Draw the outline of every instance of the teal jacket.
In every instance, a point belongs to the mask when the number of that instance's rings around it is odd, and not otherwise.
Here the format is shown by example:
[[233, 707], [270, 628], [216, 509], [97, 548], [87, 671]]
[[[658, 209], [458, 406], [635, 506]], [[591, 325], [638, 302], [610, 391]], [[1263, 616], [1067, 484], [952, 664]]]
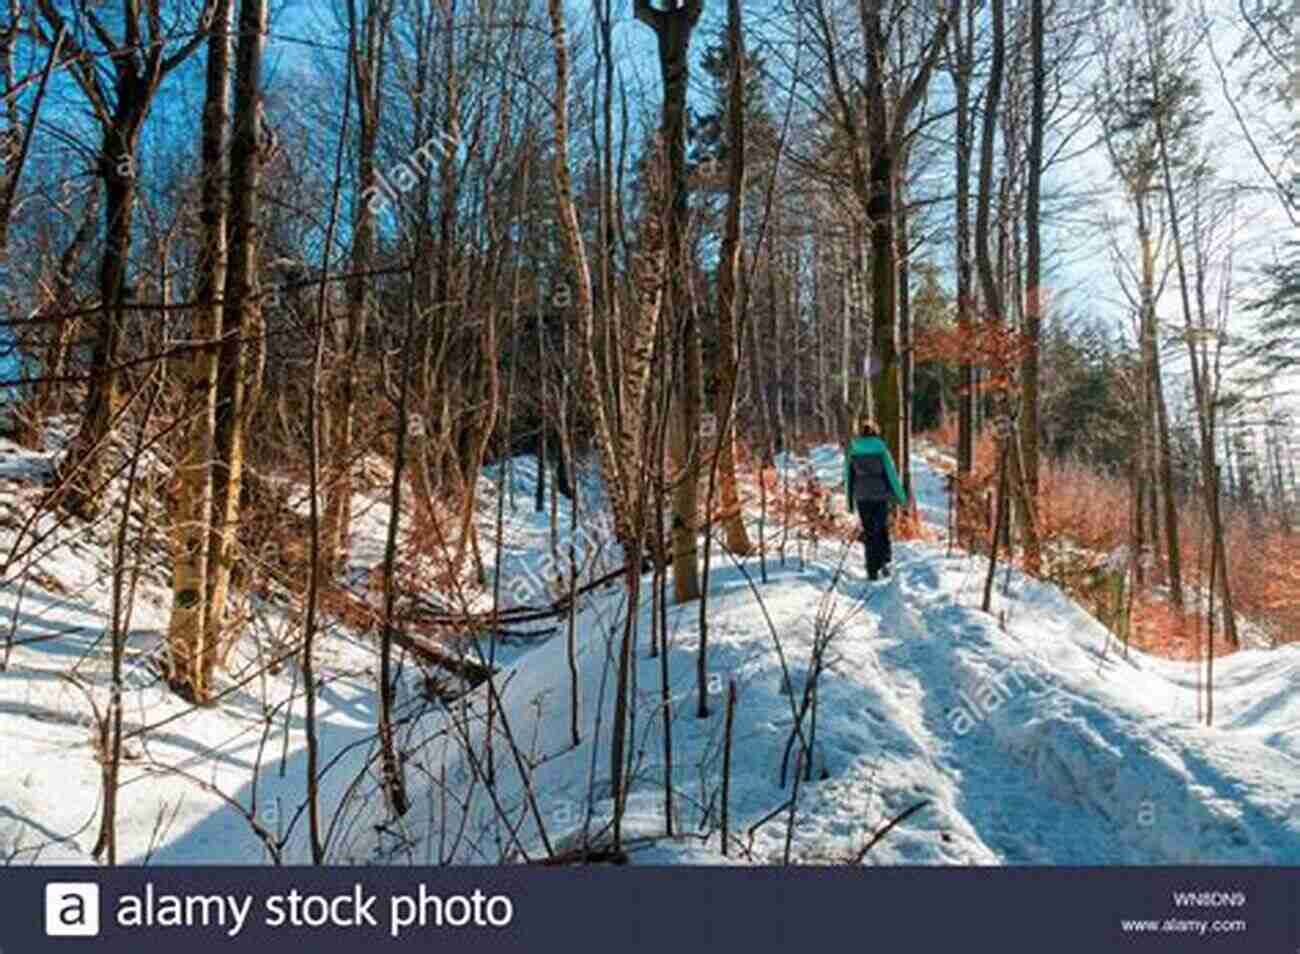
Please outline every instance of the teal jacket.
[[[844, 471], [844, 486], [847, 500], [851, 507], [855, 499], [888, 499], [890, 492], [901, 506], [906, 506], [907, 500], [898, 477], [893, 460], [885, 443], [880, 437], [857, 437], [852, 440], [845, 456]], [[858, 466], [854, 467], [854, 459], [859, 459]], [[855, 488], [855, 476], [859, 484]], [[883, 471], [883, 480], [879, 479]], [[862, 458], [878, 458], [873, 460]]]

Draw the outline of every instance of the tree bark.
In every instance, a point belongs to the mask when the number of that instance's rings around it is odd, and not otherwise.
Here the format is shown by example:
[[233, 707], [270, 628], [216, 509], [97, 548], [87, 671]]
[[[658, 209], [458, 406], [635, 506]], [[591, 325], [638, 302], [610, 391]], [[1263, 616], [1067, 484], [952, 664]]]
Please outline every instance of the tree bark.
[[732, 70], [728, 101], [728, 198], [718, 278], [718, 347], [719, 351], [715, 413], [717, 423], [718, 473], [721, 506], [728, 550], [739, 556], [751, 554], [752, 546], [745, 527], [737, 485], [735, 465], [735, 414], [739, 365], [739, 339], [737, 331], [740, 318], [738, 283], [742, 266], [741, 230], [746, 180], [744, 86], [745, 56], [739, 0], [728, 0], [728, 33]]
[[897, 341], [896, 300], [897, 284], [894, 225], [895, 166], [902, 145], [892, 137], [886, 102], [885, 67], [888, 55], [883, 19], [883, 4], [878, 0], [863, 4], [863, 26], [867, 47], [866, 116], [865, 133], [868, 149], [867, 215], [869, 223], [869, 254], [871, 266], [873, 382], [874, 416], [894, 460], [901, 462], [901, 401]]
[[658, 10], [647, 0], [635, 0], [635, 16], [652, 28], [656, 34], [663, 95], [661, 134], [666, 161], [668, 206], [665, 268], [672, 319], [680, 333], [681, 369], [676, 405], [678, 420], [674, 429], [674, 455], [679, 472], [673, 495], [673, 571], [675, 602], [683, 603], [700, 597], [697, 514], [701, 468], [700, 426], [703, 408], [703, 371], [699, 330], [688, 289], [692, 269], [687, 246], [688, 192], [685, 148], [687, 91], [689, 82], [689, 49], [692, 33], [703, 11], [703, 0], [689, 0], [668, 10]]
[[[259, 144], [261, 72], [267, 19], [266, 0], [241, 0], [238, 22], [233, 133], [230, 154], [230, 248], [222, 315], [222, 337], [218, 363], [213, 472], [213, 512], [208, 573], [207, 638], [202, 666], [205, 674], [211, 673], [237, 551], [240, 492], [243, 478], [245, 429], [249, 414], [249, 360], [258, 344], [248, 347], [247, 336], [261, 337], [261, 305], [257, 293], [257, 251], [261, 229], [258, 194], [263, 159]], [[205, 699], [209, 686], [205, 680], [195, 697]]]
[[898, 325], [900, 342], [902, 346], [901, 375], [900, 455], [896, 460], [906, 498], [912, 499], [911, 441], [913, 396], [914, 392], [914, 365], [912, 351], [913, 330], [912, 325], [910, 283], [910, 261], [908, 215], [906, 204], [906, 174], [908, 150], [905, 146], [901, 154], [896, 186], [895, 205], [895, 230], [898, 291]]
[[1169, 450], [1170, 442], [1167, 408], [1164, 400], [1155, 305], [1157, 279], [1156, 272], [1156, 240], [1152, 233], [1150, 210], [1147, 203], [1150, 190], [1150, 173], [1143, 173], [1135, 179], [1131, 191], [1137, 222], [1137, 235], [1140, 259], [1138, 278], [1139, 334], [1143, 376], [1143, 411], [1141, 425], [1143, 466], [1149, 471], [1147, 491], [1150, 495], [1150, 511], [1148, 527], [1153, 553], [1158, 554], [1160, 549], [1160, 495], [1164, 497], [1163, 517], [1172, 601], [1178, 606], [1182, 606], [1180, 556], [1171, 462]]
[[1028, 173], [1026, 204], [1026, 283], [1023, 326], [1028, 345], [1021, 367], [1022, 409], [1020, 417], [1022, 526], [1024, 537], [1026, 570], [1033, 575], [1041, 572], [1041, 549], [1037, 516], [1039, 507], [1039, 347], [1043, 300], [1041, 285], [1041, 213], [1040, 208], [1045, 115], [1044, 0], [1030, 0], [1031, 90], [1030, 136], [1027, 155]]
[[186, 398], [184, 412], [192, 416], [181, 433], [184, 444], [177, 462], [176, 474], [179, 485], [173, 527], [173, 604], [167, 639], [170, 686], [184, 697], [202, 699], [211, 674], [203, 670], [203, 660], [213, 658], [204, 648], [216, 634], [208, 631], [207, 587], [213, 491], [212, 466], [218, 367], [217, 341], [221, 336], [222, 308], [217, 299], [224, 289], [227, 260], [226, 179], [226, 151], [229, 114], [230, 20], [234, 0], [222, 0], [214, 17], [212, 34], [208, 38], [205, 103], [202, 121], [200, 219], [204, 235], [196, 297], [201, 304], [194, 326], [195, 337], [211, 343], [187, 356], [182, 369]]
[[[615, 439], [595, 357], [593, 301], [589, 262], [573, 196], [568, 153], [569, 118], [566, 95], [570, 64], [563, 5], [559, 0], [547, 0], [557, 84], [561, 92], [553, 103], [555, 134], [553, 169], [560, 232], [577, 287], [575, 299], [571, 304], [569, 336], [572, 341], [582, 397], [588, 408], [593, 430], [592, 438], [609, 495], [616, 536], [628, 558], [629, 586], [639, 578], [639, 561], [631, 557], [640, 550], [641, 528], [633, 504], [628, 474], [639, 473], [639, 453], [629, 460], [625, 451], [639, 449], [640, 424], [629, 411], [642, 405], [639, 397], [625, 391], [619, 437]], [[649, 358], [660, 309], [664, 254], [663, 229], [656, 210], [649, 211], [643, 224], [642, 249], [633, 261], [633, 281], [638, 305], [637, 330], [630, 335], [624, 362], [624, 378], [634, 390], [649, 380]]]

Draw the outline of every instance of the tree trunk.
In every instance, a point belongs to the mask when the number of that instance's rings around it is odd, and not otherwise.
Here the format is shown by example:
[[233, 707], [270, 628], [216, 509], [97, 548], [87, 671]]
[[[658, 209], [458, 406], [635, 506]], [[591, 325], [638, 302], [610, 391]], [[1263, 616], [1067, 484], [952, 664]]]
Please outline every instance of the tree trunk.
[[1025, 567], [1030, 574], [1041, 572], [1041, 549], [1038, 524], [1039, 494], [1039, 346], [1043, 301], [1041, 286], [1041, 224], [1040, 206], [1045, 116], [1044, 0], [1030, 0], [1031, 88], [1030, 138], [1027, 157], [1028, 173], [1026, 204], [1026, 284], [1023, 325], [1028, 347], [1021, 366], [1022, 410], [1019, 421], [1020, 427], [1022, 495], [1022, 524], [1025, 547]]
[[206, 698], [237, 549], [238, 506], [243, 474], [245, 429], [250, 410], [248, 381], [251, 350], [246, 347], [245, 336], [261, 335], [261, 306], [257, 293], [257, 252], [260, 230], [258, 194], [262, 161], [259, 145], [261, 70], [266, 28], [266, 0], [241, 0], [237, 31], [239, 36], [236, 64], [233, 136], [230, 153], [230, 255], [226, 278], [218, 368], [213, 471], [213, 513], [208, 574], [207, 639], [202, 666], [205, 676], [195, 697]]
[[1177, 607], [1182, 607], [1181, 563], [1176, 506], [1174, 494], [1167, 405], [1164, 399], [1155, 305], [1156, 269], [1154, 245], [1146, 196], [1149, 186], [1144, 179], [1134, 194], [1140, 255], [1140, 326], [1147, 412], [1144, 416], [1144, 433], [1149, 435], [1146, 452], [1152, 476], [1153, 509], [1151, 530], [1154, 537], [1158, 532], [1156, 489], [1163, 495], [1163, 515], [1168, 572], [1167, 581], [1171, 589], [1171, 600]]
[[1157, 421], [1158, 442], [1160, 450], [1159, 475], [1162, 500], [1168, 580], [1172, 603], [1180, 609], [1184, 604], [1182, 580], [1181, 547], [1179, 535], [1178, 508], [1173, 472], [1172, 449], [1167, 403], [1164, 396], [1161, 365], [1157, 348], [1157, 359], [1153, 367], [1153, 383]]
[[[577, 285], [576, 299], [571, 306], [572, 321], [569, 332], [573, 342], [582, 397], [588, 406], [593, 426], [593, 439], [610, 498], [616, 536], [627, 554], [633, 552], [638, 534], [617, 445], [613, 437], [595, 358], [593, 303], [590, 269], [573, 194], [572, 180], [568, 167], [568, 111], [566, 95], [558, 95], [553, 102], [555, 137], [553, 168], [560, 232], [565, 243], [569, 265]], [[563, 5], [559, 0], [548, 0], [548, 14], [552, 29], [552, 43], [558, 88], [566, 94], [570, 64]], [[652, 281], [638, 287], [638, 297], [657, 295]], [[643, 256], [639, 264], [646, 266], [642, 273], [645, 278], [655, 263]], [[639, 567], [629, 566], [629, 586], [639, 577]]]
[[728, 550], [739, 556], [751, 554], [752, 546], [745, 527], [737, 485], [735, 465], [735, 415], [739, 361], [738, 323], [740, 316], [738, 282], [742, 265], [741, 231], [746, 177], [745, 146], [744, 77], [745, 54], [739, 0], [728, 0], [728, 30], [732, 72], [728, 101], [728, 200], [718, 278], [718, 364], [715, 415], [717, 423], [718, 473], [721, 506]]
[[636, 0], [635, 16], [656, 32], [663, 96], [661, 132], [666, 159], [668, 208], [665, 270], [673, 320], [680, 330], [681, 370], [676, 408], [678, 415], [674, 453], [680, 471], [673, 496], [673, 570], [675, 601], [679, 603], [699, 598], [700, 588], [697, 549], [697, 517], [700, 475], [700, 427], [703, 408], [703, 377], [701, 345], [695, 311], [689, 299], [690, 261], [687, 246], [688, 192], [685, 149], [686, 101], [689, 79], [689, 49], [691, 36], [703, 10], [702, 0], [686, 0], [684, 5], [665, 11], [654, 8], [648, 0]]
[[[612, 42], [612, 0], [596, 0], [595, 5], [599, 34], [600, 82], [596, 84], [596, 92], [603, 90], [600, 109], [602, 141], [599, 146], [600, 163], [600, 263], [603, 341], [602, 354], [604, 361], [607, 399], [616, 419], [621, 420], [625, 410], [622, 405], [623, 390], [619, 383], [623, 381], [621, 354], [619, 345], [623, 338], [619, 296], [615, 280], [615, 254], [618, 224], [615, 219], [613, 145], [613, 118], [614, 56]], [[593, 149], [597, 127], [592, 123]]]
[[[501, 394], [498, 336], [499, 311], [494, 294], [483, 306], [485, 313], [480, 320], [481, 330], [476, 346], [478, 365], [476, 379], [480, 384], [476, 391], [473, 406], [477, 408], [466, 430], [467, 452], [461, 469], [466, 478], [461, 504], [461, 521], [453, 572], [458, 574], [463, 564], [467, 544], [473, 548], [476, 577], [482, 585], [485, 574], [478, 546], [477, 528], [473, 519], [476, 506], [478, 480], [491, 436], [495, 431], [500, 410]], [[494, 247], [483, 273], [483, 284], [490, 289], [496, 286], [500, 277], [505, 247], [505, 229], [498, 224], [495, 208], [495, 191], [492, 184], [492, 173], [500, 164], [503, 145], [508, 141], [509, 99], [508, 93], [501, 106], [496, 148], [491, 158], [481, 205], [481, 217], [486, 224], [489, 243]], [[511, 198], [511, 208], [515, 207], [518, 194], [517, 188]], [[531, 157], [525, 157], [524, 177]]]
[[892, 135], [886, 103], [885, 68], [887, 52], [882, 5], [878, 0], [863, 5], [863, 25], [867, 47], [867, 103], [865, 133], [868, 149], [867, 216], [869, 225], [872, 301], [873, 402], [875, 418], [893, 459], [901, 463], [901, 409], [896, 317], [896, 278], [894, 222], [895, 165], [901, 145]]
[[364, 274], [370, 269], [375, 249], [375, 201], [386, 202], [385, 192], [378, 184], [376, 155], [379, 127], [383, 120], [383, 76], [388, 13], [386, 0], [367, 0], [361, 32], [363, 46], [355, 52], [347, 66], [354, 71], [359, 121], [357, 168], [358, 191], [353, 202], [352, 246], [350, 266], [354, 276], [348, 282], [342, 354], [338, 358], [331, 449], [332, 465], [329, 470], [322, 533], [322, 558], [327, 568], [337, 569], [340, 561], [346, 561], [356, 456], [354, 433], [357, 398], [357, 374], [363, 348], [370, 305], [367, 290], [371, 280]]
[[[20, 117], [19, 96], [13, 95], [6, 99], [4, 110], [5, 127], [3, 134], [7, 149], [4, 162], [0, 162], [0, 264], [7, 264], [7, 244], [8, 228], [19, 170], [14, 165], [13, 160], [17, 158], [15, 144], [19, 142], [23, 134], [23, 124]], [[19, 21], [23, 13], [20, 0], [7, 0], [7, 19], [0, 31], [0, 83], [6, 89], [15, 89], [17, 78], [13, 54], [20, 34]]]
[[[956, 130], [956, 200], [955, 217], [957, 276], [957, 318], [959, 326], [971, 320], [973, 309], [973, 298], [969, 211], [972, 112], [970, 104], [970, 79], [973, 57], [974, 3], [964, 4], [969, 30], [963, 35], [960, 15], [954, 18], [954, 35], [953, 40], [955, 67], [953, 74], [956, 98], [955, 118]], [[957, 471], [960, 476], [970, 474], [973, 464], [974, 430], [974, 378], [972, 364], [962, 363], [959, 368]]]
[[992, 57], [985, 101], [981, 143], [974, 242], [976, 265], [982, 289], [985, 309], [990, 318], [1002, 319], [1002, 300], [990, 253], [991, 211], [996, 126], [1002, 93], [1005, 50], [1005, 0], [991, 0], [992, 22]]
[[[1175, 190], [1172, 175], [1168, 138], [1162, 111], [1155, 110], [1154, 119], [1165, 196], [1172, 235], [1193, 385], [1196, 396], [1198, 426], [1202, 447], [1201, 460], [1206, 508], [1210, 517], [1222, 573], [1225, 632], [1234, 646], [1238, 644], [1238, 633], [1229, 582], [1229, 570], [1221, 520], [1217, 470], [1213, 457], [1213, 421], [1207, 386], [1194, 344], [1192, 311]], [[1163, 95], [1162, 76], [1153, 42], [1148, 35], [1148, 62], [1154, 100], [1161, 103]]]
[[69, 361], [78, 320], [62, 314], [72, 306], [74, 274], [80, 257], [95, 236], [98, 199], [93, 194], [86, 206], [84, 217], [73, 238], [60, 256], [47, 307], [52, 320], [51, 337], [45, 361], [44, 378], [38, 385], [24, 441], [30, 448], [38, 448], [41, 443], [42, 424], [53, 414], [60, 413], [64, 404], [66, 383], [62, 380], [69, 374]]
[[547, 469], [549, 464], [548, 443], [548, 434], [551, 427], [546, 400], [548, 372], [543, 330], [543, 318], [539, 307], [536, 326], [537, 363], [539, 393], [539, 441], [537, 479], [535, 489], [534, 511], [538, 513], [544, 513], [547, 475]]
[[912, 337], [908, 212], [906, 206], [906, 170], [908, 150], [903, 149], [897, 181], [895, 212], [897, 249], [896, 253], [898, 292], [898, 322], [899, 336], [902, 347], [901, 374], [901, 414], [900, 455], [896, 460], [905, 496], [912, 499], [911, 439], [914, 392], [914, 365], [912, 351]]
[[100, 160], [100, 173], [105, 185], [105, 242], [99, 273], [99, 296], [103, 312], [98, 316], [91, 360], [93, 372], [81, 425], [69, 448], [64, 468], [75, 471], [64, 506], [89, 520], [98, 513], [107, 467], [110, 435], [124, 398], [120, 371], [117, 367], [125, 313], [126, 278], [136, 197], [135, 165], [139, 131], [148, 108], [148, 92], [128, 74], [123, 74], [117, 90], [119, 99], [112, 123], [104, 132]]
[[212, 469], [218, 354], [216, 343], [221, 334], [222, 310], [217, 300], [224, 288], [227, 260], [225, 159], [229, 113], [230, 18], [233, 0], [222, 0], [213, 20], [214, 30], [208, 39], [205, 104], [202, 122], [200, 219], [203, 230], [203, 248], [195, 297], [203, 306], [196, 313], [195, 338], [212, 343], [189, 354], [182, 367], [187, 401], [183, 412], [191, 416], [182, 432], [183, 447], [175, 467], [179, 484], [174, 522], [173, 604], [167, 640], [170, 686], [182, 696], [201, 700], [211, 676], [203, 670], [202, 660], [212, 658], [204, 649], [215, 634], [207, 630], [207, 587], [212, 506]]
[[[841, 111], [840, 121], [850, 141], [855, 189], [870, 227], [872, 307], [873, 384], [874, 414], [895, 461], [902, 458], [900, 373], [896, 333], [896, 269], [894, 239], [894, 206], [895, 174], [904, 164], [903, 154], [909, 140], [905, 123], [923, 96], [955, 15], [956, 5], [938, 11], [939, 20], [932, 34], [926, 39], [908, 80], [899, 82], [896, 89], [887, 88], [886, 74], [890, 61], [884, 0], [868, 0], [857, 5], [866, 49], [865, 121], [859, 126], [856, 109], [845, 93], [834, 59], [834, 50], [829, 50], [832, 82]], [[858, 157], [865, 151], [866, 168]]]

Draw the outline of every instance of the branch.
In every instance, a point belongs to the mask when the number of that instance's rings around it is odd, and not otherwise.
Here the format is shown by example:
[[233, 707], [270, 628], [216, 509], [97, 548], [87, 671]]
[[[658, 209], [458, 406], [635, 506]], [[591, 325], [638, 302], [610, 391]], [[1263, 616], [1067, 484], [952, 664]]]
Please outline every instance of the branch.
[[17, 155], [13, 164], [13, 170], [0, 197], [0, 250], [4, 249], [7, 236], [8, 224], [20, 180], [28, 156], [32, 138], [46, 92], [49, 80], [66, 38], [66, 30], [60, 29], [43, 70], [30, 115]]
[[160, 80], [187, 59], [208, 37], [215, 19], [217, 0], [207, 0], [200, 16], [200, 25], [194, 36], [188, 41], [174, 54], [162, 62], [157, 75]]
[[1300, 196], [1294, 195], [1290, 187], [1279, 178], [1260, 150], [1230, 90], [1226, 72], [1217, 55], [1211, 34], [1207, 30], [1206, 39], [1211, 59], [1218, 74], [1225, 98], [1257, 162], [1271, 181], [1280, 198], [1285, 213], [1293, 226], [1300, 227], [1300, 216], [1296, 213], [1300, 205]]
[[92, 10], [87, 9], [85, 13], [92, 30], [104, 46], [106, 51], [114, 62], [115, 67], [119, 66], [117, 54], [121, 49], [97, 18]]
[[71, 72], [90, 102], [98, 120], [106, 126], [110, 123], [112, 114], [98, 76], [94, 71], [92, 56], [72, 36], [63, 18], [48, 0], [40, 0], [39, 10], [59, 36], [63, 36], [63, 43], [67, 47], [76, 66]]
[[663, 12], [653, 7], [649, 0], [634, 0], [634, 15], [636, 19], [641, 21], [658, 31], [663, 17]]
[[891, 131], [891, 141], [896, 143], [901, 141], [906, 120], [919, 102], [928, 85], [930, 77], [941, 53], [944, 49], [947, 35], [953, 21], [958, 14], [961, 5], [955, 0], [949, 0], [947, 14], [940, 22], [923, 57], [919, 68], [901, 99], [893, 119], [893, 127]]

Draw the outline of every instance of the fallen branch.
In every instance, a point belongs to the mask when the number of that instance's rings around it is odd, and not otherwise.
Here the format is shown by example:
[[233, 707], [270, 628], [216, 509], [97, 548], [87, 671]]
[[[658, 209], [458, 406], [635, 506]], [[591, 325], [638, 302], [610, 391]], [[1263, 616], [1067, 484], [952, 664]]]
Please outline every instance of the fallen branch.
[[625, 569], [621, 566], [580, 587], [571, 595], [567, 594], [548, 606], [538, 607], [514, 607], [494, 612], [451, 614], [420, 596], [411, 597], [412, 609], [420, 612], [411, 615], [423, 625], [452, 627], [470, 629], [492, 628], [507, 623], [516, 624], [539, 621], [564, 615], [576, 598], [625, 577]]
[[494, 674], [495, 670], [468, 657], [450, 652], [438, 645], [410, 634], [394, 626], [389, 632], [393, 643], [407, 650], [426, 662], [449, 672], [461, 678], [472, 688], [476, 687], [486, 681]]

